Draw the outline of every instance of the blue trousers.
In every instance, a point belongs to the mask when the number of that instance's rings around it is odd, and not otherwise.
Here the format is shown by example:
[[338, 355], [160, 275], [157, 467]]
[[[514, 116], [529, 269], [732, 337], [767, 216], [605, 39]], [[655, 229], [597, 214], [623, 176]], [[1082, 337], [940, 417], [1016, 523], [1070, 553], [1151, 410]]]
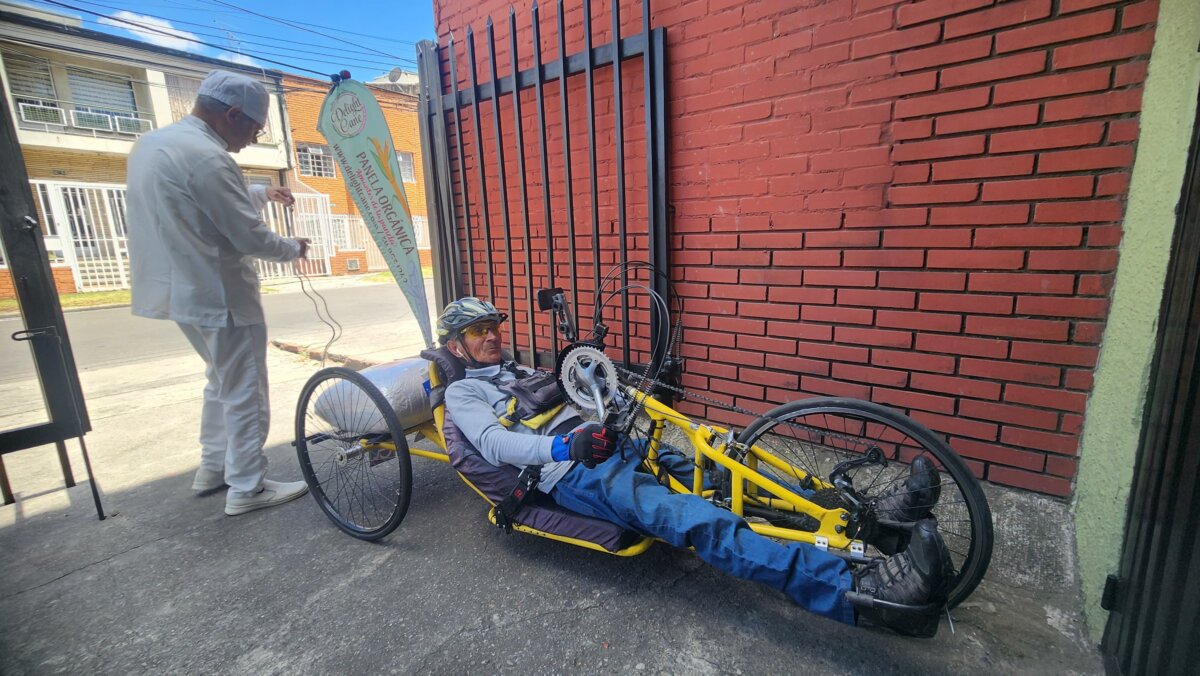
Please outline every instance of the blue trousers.
[[844, 600], [844, 593], [852, 588], [851, 575], [848, 566], [842, 559], [803, 543], [782, 544], [753, 532], [743, 519], [695, 495], [672, 493], [648, 473], [637, 471], [641, 456], [627, 447], [624, 457], [617, 455], [592, 469], [577, 465], [558, 481], [550, 493], [556, 503], [579, 513], [613, 522], [627, 529], [660, 539], [678, 548], [692, 547], [701, 559], [727, 574], [761, 583], [783, 592], [806, 610], [850, 624], [856, 623], [853, 607]]

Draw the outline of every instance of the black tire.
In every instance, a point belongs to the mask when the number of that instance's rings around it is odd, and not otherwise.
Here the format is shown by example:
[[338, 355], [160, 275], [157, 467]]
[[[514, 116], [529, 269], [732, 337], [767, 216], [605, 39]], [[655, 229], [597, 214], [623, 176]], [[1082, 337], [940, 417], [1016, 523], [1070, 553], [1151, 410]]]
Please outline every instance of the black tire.
[[[918, 455], [932, 456], [940, 471], [941, 493], [931, 510], [954, 563], [955, 575], [948, 585], [947, 606], [954, 607], [974, 590], [988, 569], [993, 543], [992, 515], [978, 480], [942, 438], [918, 422], [890, 408], [866, 401], [837, 398], [813, 398], [785, 404], [765, 413], [740, 434], [737, 441], [762, 448], [828, 483], [833, 466], [846, 460], [863, 459], [868, 448], [879, 448], [888, 462], [886, 467], [874, 463], [857, 466], [846, 473], [864, 498], [873, 498], [908, 478], [910, 462]], [[847, 505], [834, 489], [819, 492], [813, 500], [827, 507]], [[759, 471], [772, 478], [793, 485], [797, 482], [760, 462]], [[851, 519], [852, 537], [879, 527], [871, 523], [857, 523]], [[867, 545], [867, 556], [888, 555], [890, 545]], [[863, 522], [871, 519], [870, 509], [862, 511]], [[905, 534], [898, 547], [906, 546]]]
[[[351, 536], [368, 541], [379, 540], [394, 531], [404, 518], [410, 503], [412, 480], [411, 461], [406, 439], [393, 410], [379, 390], [365, 377], [355, 371], [340, 366], [317, 371], [306, 383], [299, 398], [295, 422], [296, 446], [300, 466], [311, 493], [320, 507], [335, 525]], [[375, 443], [391, 440], [396, 449], [394, 454], [376, 449], [364, 451], [360, 443], [363, 438]]]

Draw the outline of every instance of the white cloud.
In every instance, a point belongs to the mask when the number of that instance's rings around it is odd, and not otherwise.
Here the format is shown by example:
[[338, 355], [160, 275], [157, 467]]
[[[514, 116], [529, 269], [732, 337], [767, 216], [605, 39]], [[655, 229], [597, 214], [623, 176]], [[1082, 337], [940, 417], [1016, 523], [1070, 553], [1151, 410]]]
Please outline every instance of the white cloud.
[[169, 21], [123, 10], [115, 13], [110, 17], [100, 17], [97, 22], [130, 32], [147, 42], [158, 46], [192, 52], [200, 52], [204, 50], [204, 46], [194, 41], [200, 39], [195, 34], [174, 28]]

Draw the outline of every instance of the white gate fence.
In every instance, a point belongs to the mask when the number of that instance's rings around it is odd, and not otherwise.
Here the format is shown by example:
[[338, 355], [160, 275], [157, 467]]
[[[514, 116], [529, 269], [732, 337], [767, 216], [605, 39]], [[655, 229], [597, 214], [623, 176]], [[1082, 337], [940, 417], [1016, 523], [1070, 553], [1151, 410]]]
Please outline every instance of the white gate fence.
[[[362, 217], [355, 215], [333, 215], [332, 220], [333, 241], [339, 249], [365, 251], [368, 271], [380, 271], [388, 269], [386, 261], [376, 245]], [[429, 249], [428, 219], [421, 216], [413, 216], [414, 234], [419, 249]]]
[[[65, 182], [33, 180], [31, 184], [50, 262], [69, 265], [72, 269], [77, 289], [82, 292], [130, 288], [125, 207], [125, 186], [116, 184]], [[329, 275], [329, 258], [333, 253], [334, 240], [328, 196], [297, 193], [295, 206], [290, 210], [272, 202], [264, 212], [264, 221], [279, 235], [289, 237], [305, 237], [311, 240], [307, 260], [301, 263], [303, 273], [313, 276]], [[274, 279], [293, 276], [291, 263], [276, 263], [258, 260], [256, 265], [261, 278]]]

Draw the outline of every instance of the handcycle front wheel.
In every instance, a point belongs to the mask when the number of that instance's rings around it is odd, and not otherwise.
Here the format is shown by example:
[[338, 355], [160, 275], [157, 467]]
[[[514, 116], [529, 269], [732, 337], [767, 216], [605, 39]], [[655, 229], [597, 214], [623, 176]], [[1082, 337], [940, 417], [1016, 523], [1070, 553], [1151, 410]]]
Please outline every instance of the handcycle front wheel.
[[[783, 404], [758, 418], [738, 436], [739, 443], [760, 448], [803, 472], [793, 474], [760, 461], [758, 471], [784, 485], [795, 486], [805, 473], [828, 483], [834, 468], [841, 465], [855, 492], [868, 504], [890, 492], [905, 491], [912, 461], [919, 456], [931, 457], [939, 473], [941, 489], [936, 502], [927, 506], [950, 552], [956, 574], [947, 586], [947, 607], [955, 607], [974, 590], [986, 572], [991, 556], [993, 537], [991, 513], [980, 484], [961, 459], [940, 436], [918, 422], [890, 408], [866, 401], [838, 398], [815, 398]], [[880, 534], [890, 528], [876, 524], [871, 509], [858, 510], [859, 522], [849, 525], [860, 534]], [[828, 508], [841, 506], [853, 510], [834, 488], [819, 489], [810, 499]], [[892, 554], [891, 548], [874, 544], [866, 537], [867, 557]], [[864, 461], [870, 453], [884, 461]]]
[[409, 506], [412, 482], [411, 461], [406, 439], [393, 409], [379, 390], [363, 375], [345, 367], [330, 367], [317, 372], [305, 384], [298, 401], [295, 424], [296, 446], [300, 467], [313, 496], [322, 510], [339, 529], [356, 538], [375, 542], [391, 533], [402, 521]]

